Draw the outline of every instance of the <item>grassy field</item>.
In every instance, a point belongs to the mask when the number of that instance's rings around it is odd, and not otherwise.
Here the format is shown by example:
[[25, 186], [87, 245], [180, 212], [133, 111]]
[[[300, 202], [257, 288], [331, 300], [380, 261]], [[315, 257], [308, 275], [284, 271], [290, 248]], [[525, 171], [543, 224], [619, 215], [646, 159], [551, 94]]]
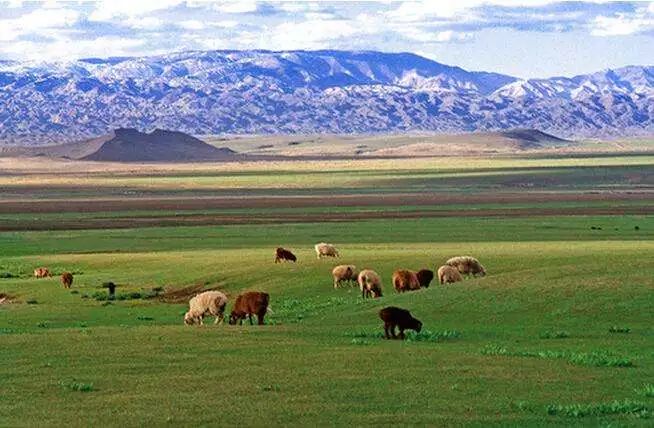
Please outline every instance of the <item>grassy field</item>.
[[[0, 232], [0, 292], [9, 296], [11, 303], [0, 304], [0, 426], [20, 426], [312, 425], [549, 426], [651, 426], [654, 409], [654, 215], [616, 213], [611, 215], [450, 216], [439, 218], [384, 218], [256, 224]], [[540, 160], [502, 160], [483, 168], [481, 159], [453, 166], [454, 172], [440, 173], [440, 160], [420, 160], [415, 168], [394, 169], [391, 163], [356, 164], [354, 180], [363, 180], [361, 191], [382, 195], [386, 191], [401, 192], [407, 185], [419, 193], [450, 191], [465, 195], [463, 202], [415, 207], [379, 204], [331, 208], [336, 213], [427, 210], [564, 209], [572, 207], [644, 207], [650, 202], [651, 158], [639, 157], [580, 160], [582, 166], [543, 160], [543, 175], [536, 174]], [[272, 311], [265, 326], [183, 326], [184, 299], [167, 300], [168, 292], [191, 287], [222, 288], [232, 299], [244, 289], [270, 292]], [[212, 213], [247, 216], [266, 212], [319, 214], [321, 208], [302, 206], [239, 209], [102, 211], [91, 213], [2, 211], [5, 202], [38, 183], [39, 173], [57, 180], [56, 172], [17, 167], [5, 171], [0, 194], [0, 223], [76, 221], [101, 216], [124, 217]], [[217, 173], [213, 164], [194, 171], [178, 166], [153, 166], [149, 173], [164, 194], [175, 194], [179, 183], [192, 183], [191, 192], [207, 178], [217, 193], [224, 177], [240, 180], [243, 192], [255, 187], [274, 193], [286, 191], [273, 174], [243, 168]], [[450, 256], [472, 254], [483, 262], [489, 275], [448, 286], [433, 285], [427, 289], [400, 295], [393, 293], [389, 278], [395, 268], [435, 269]], [[646, 193], [639, 200], [610, 199], [491, 202], [501, 191], [479, 167], [507, 180], [514, 172], [549, 194], [617, 189]], [[386, 293], [382, 299], [363, 301], [357, 288], [333, 289], [330, 271], [337, 263], [351, 263], [380, 272]], [[423, 332], [404, 342], [383, 340], [378, 310], [391, 304], [406, 308], [424, 323]], [[49, 204], [50, 189], [74, 198], [79, 187], [88, 185], [85, 197], [102, 198], [108, 188], [122, 188], [100, 172], [85, 171], [87, 181], [41, 184], [35, 203]], [[30, 274], [37, 266], [76, 273], [73, 290], [63, 290], [57, 278], [33, 279]], [[305, 165], [288, 165], [295, 192], [313, 192], [317, 187]], [[319, 241], [335, 242], [343, 256], [337, 260], [316, 260], [312, 246]], [[291, 248], [298, 256], [298, 264], [273, 264], [275, 246]], [[118, 300], [107, 301], [103, 281], [118, 283]], [[491, 195], [487, 203], [465, 203], [466, 194]], [[136, 178], [125, 172], [129, 186], [146, 186]], [[346, 174], [324, 172], [325, 176], [341, 181]], [[541, 182], [543, 176], [566, 179]], [[15, 176], [34, 181], [13, 181]]]

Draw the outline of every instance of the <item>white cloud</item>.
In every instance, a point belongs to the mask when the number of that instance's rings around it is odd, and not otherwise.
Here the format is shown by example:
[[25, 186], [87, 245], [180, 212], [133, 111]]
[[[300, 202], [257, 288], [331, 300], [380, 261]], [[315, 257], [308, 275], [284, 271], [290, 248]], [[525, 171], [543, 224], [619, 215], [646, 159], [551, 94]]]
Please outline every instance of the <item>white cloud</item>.
[[629, 35], [651, 30], [654, 30], [654, 18], [642, 16], [627, 16], [623, 14], [620, 14], [614, 17], [599, 16], [593, 21], [591, 34], [595, 36], [614, 36]]
[[134, 29], [151, 30], [159, 28], [163, 25], [163, 21], [160, 19], [152, 17], [131, 17], [121, 22], [121, 23], [129, 27]]
[[9, 44], [9, 43], [0, 44], [0, 55], [12, 58], [40, 61], [59, 61], [72, 58], [85, 57], [106, 57], [110, 55], [129, 55], [134, 53], [134, 49], [140, 47], [145, 43], [141, 40], [131, 39], [116, 37], [99, 37], [94, 39], [84, 40], [75, 40], [68, 38], [61, 37], [53, 42], [47, 42], [21, 41]]
[[34, 34], [43, 35], [49, 30], [60, 28], [70, 27], [78, 21], [80, 17], [80, 13], [76, 11], [68, 9], [38, 9], [13, 19], [0, 20], [0, 41], [12, 41], [17, 39], [21, 36], [34, 33]]
[[224, 21], [220, 21], [209, 23], [213, 26], [225, 28], [234, 28], [238, 26], [239, 26], [239, 22], [231, 20], [222, 20]]
[[396, 29], [397, 32], [410, 39], [418, 42], [427, 43], [439, 43], [461, 41], [472, 39], [472, 34], [465, 32], [457, 32], [450, 30], [442, 31], [428, 30], [413, 26], [398, 26]]
[[357, 25], [351, 20], [340, 20], [310, 20], [302, 22], [285, 22], [273, 28], [270, 37], [270, 44], [273, 46], [284, 46], [284, 49], [296, 49], [324, 47], [323, 43], [332, 40], [353, 36], [367, 32], [367, 27], [362, 25]]
[[220, 12], [233, 14], [246, 13], [253, 12], [257, 10], [257, 2], [255, 1], [243, 0], [245, 1], [222, 1], [218, 2], [213, 5], [213, 9]]
[[126, 17], [137, 17], [146, 15], [152, 12], [171, 8], [182, 3], [182, 0], [103, 0], [98, 2], [96, 8], [89, 16], [89, 20], [94, 21], [108, 21], [115, 18]]
[[407, 1], [403, 2], [396, 9], [389, 11], [386, 15], [392, 19], [403, 22], [414, 22], [432, 18], [450, 19], [457, 18], [457, 22], [462, 22], [461, 18], [475, 19], [480, 17], [473, 14], [472, 9], [486, 5], [493, 6], [518, 7], [523, 6], [542, 6], [555, 2], [552, 0], [496, 0], [492, 1], [476, 0], [461, 0], [451, 1], [423, 0], [421, 1]]
[[186, 21], [181, 21], [176, 24], [178, 26], [185, 29], [190, 30], [201, 30], [205, 28], [205, 26], [201, 21], [197, 20], [184, 20]]

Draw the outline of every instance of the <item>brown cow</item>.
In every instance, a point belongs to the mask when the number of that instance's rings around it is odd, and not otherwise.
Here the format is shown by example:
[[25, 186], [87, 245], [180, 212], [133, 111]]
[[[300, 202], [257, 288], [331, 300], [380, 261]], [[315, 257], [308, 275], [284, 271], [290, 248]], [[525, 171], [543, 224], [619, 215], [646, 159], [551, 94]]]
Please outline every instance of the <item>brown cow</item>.
[[392, 276], [392, 282], [394, 287], [397, 292], [402, 292], [416, 290], [420, 289], [420, 284], [417, 277], [416, 273], [412, 271], [408, 270], [396, 270]]
[[48, 268], [42, 267], [41, 267], [34, 270], [34, 276], [37, 278], [42, 278], [49, 277], [52, 275], [51, 274]]
[[397, 307], [389, 306], [379, 311], [379, 316], [384, 322], [384, 330], [386, 339], [396, 338], [395, 329], [398, 326], [400, 331], [399, 338], [404, 340], [404, 330], [409, 329], [413, 330], [419, 333], [422, 327], [422, 322], [413, 317], [408, 310], [402, 309]]
[[278, 263], [284, 261], [289, 261], [296, 262], [297, 258], [296, 257], [292, 252], [281, 247], [277, 247], [275, 253], [275, 263]]
[[63, 272], [61, 276], [61, 281], [65, 289], [66, 288], [71, 288], [73, 281], [73, 275], [69, 272]]
[[269, 297], [269, 293], [259, 292], [246, 292], [241, 294], [236, 299], [230, 316], [229, 325], [235, 325], [238, 321], [241, 326], [246, 316], [248, 317], [251, 325], [253, 324], [252, 317], [253, 314], [257, 314], [258, 324], [263, 326], [265, 314], [268, 312]]

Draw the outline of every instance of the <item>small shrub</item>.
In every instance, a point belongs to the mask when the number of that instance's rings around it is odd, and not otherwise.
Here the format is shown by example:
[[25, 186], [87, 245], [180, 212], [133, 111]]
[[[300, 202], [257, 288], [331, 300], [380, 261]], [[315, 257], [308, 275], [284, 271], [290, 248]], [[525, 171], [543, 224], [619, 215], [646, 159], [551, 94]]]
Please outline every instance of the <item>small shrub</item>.
[[640, 228], [637, 224], [635, 227], [634, 225], [634, 230], [637, 231], [641, 230], [640, 229]]
[[645, 396], [645, 397], [654, 398], [654, 384], [645, 384], [640, 388], [634, 389], [637, 394]]
[[532, 411], [534, 410], [534, 406], [530, 403], [524, 400], [520, 400], [513, 403], [512, 404], [515, 408], [521, 411]]
[[365, 339], [358, 338], [354, 338], [351, 340], [351, 344], [356, 345], [370, 345], [373, 343]]
[[71, 289], [70, 294], [73, 295], [79, 294], [79, 291], [77, 290], [72, 290]]
[[412, 342], [424, 341], [429, 342], [440, 342], [444, 340], [448, 340], [455, 339], [460, 337], [460, 333], [456, 331], [445, 330], [441, 332], [434, 332], [427, 330], [423, 330], [419, 333], [412, 331], [405, 332], [406, 340]]
[[507, 349], [500, 345], [494, 344], [490, 344], [481, 349], [481, 354], [484, 355], [508, 355], [508, 353]]
[[375, 339], [380, 339], [384, 338], [384, 333], [380, 331], [372, 332], [361, 331], [357, 331], [357, 332], [346, 333], [346, 336], [351, 337], [357, 339], [362, 339], [366, 338]]
[[31, 305], [38, 304], [37, 300], [35, 299], [29, 299], [25, 301], [27, 302], [26, 303]]
[[37, 325], [37, 327], [42, 328], [47, 328], [47, 323], [45, 322], [39, 322]]
[[68, 390], [80, 392], [89, 392], [94, 390], [93, 383], [88, 383], [78, 382], [74, 381], [63, 381], [59, 382], [60, 386]]
[[259, 390], [263, 392], [279, 392], [281, 389], [279, 385], [275, 384], [270, 384], [272, 385], [267, 385], [259, 386]]
[[569, 332], [563, 331], [549, 331], [542, 333], [539, 337], [542, 339], [556, 339], [569, 338], [570, 336]]
[[18, 276], [13, 274], [10, 272], [1, 272], [0, 275], [0, 279], [4, 279], [17, 278]]
[[88, 299], [89, 297], [89, 295], [85, 293], [83, 295], [82, 293], [80, 297], [83, 299]]
[[609, 333], [616, 333], [627, 334], [631, 332], [630, 328], [626, 327], [613, 326], [608, 329]]
[[144, 321], [153, 321], [154, 319], [153, 317], [145, 316], [143, 316], [139, 315], [138, 317], [137, 315], [137, 320]]
[[645, 404], [628, 400], [614, 401], [610, 403], [586, 404], [579, 404], [563, 405], [559, 404], [546, 406], [546, 410], [549, 415], [553, 415], [578, 418], [590, 416], [615, 415], [622, 414], [628, 414], [635, 415], [639, 417], [647, 417], [649, 414], [649, 409]]
[[89, 296], [97, 301], [103, 301], [108, 300], [109, 296], [107, 293], [98, 291], [93, 293]]

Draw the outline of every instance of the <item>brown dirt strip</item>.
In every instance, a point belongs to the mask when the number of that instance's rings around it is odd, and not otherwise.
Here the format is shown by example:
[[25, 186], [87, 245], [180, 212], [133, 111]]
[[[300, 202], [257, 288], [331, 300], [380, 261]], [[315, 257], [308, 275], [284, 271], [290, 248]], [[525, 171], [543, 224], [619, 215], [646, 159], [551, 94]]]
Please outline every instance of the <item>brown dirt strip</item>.
[[536, 193], [532, 192], [479, 194], [449, 194], [441, 193], [340, 195], [342, 194], [311, 196], [269, 196], [166, 198], [74, 199], [67, 200], [59, 199], [37, 200], [0, 200], [0, 214], [19, 213], [103, 212], [141, 210], [199, 210], [222, 209], [325, 207], [410, 206], [439, 206], [455, 204], [513, 203], [571, 202], [594, 201], [637, 201], [654, 200], [654, 192], [643, 191], [639, 192], [556, 193]]
[[316, 213], [273, 215], [263, 214], [223, 215], [191, 215], [147, 217], [98, 218], [44, 221], [23, 220], [15, 222], [0, 221], [0, 231], [66, 230], [134, 228], [152, 227], [193, 226], [220, 225], [303, 223], [339, 222], [380, 219], [408, 219], [450, 217], [524, 217], [557, 216], [608, 215], [654, 215], [654, 205], [652, 206], [622, 207], [583, 207], [494, 209], [409, 211], [389, 212]]

